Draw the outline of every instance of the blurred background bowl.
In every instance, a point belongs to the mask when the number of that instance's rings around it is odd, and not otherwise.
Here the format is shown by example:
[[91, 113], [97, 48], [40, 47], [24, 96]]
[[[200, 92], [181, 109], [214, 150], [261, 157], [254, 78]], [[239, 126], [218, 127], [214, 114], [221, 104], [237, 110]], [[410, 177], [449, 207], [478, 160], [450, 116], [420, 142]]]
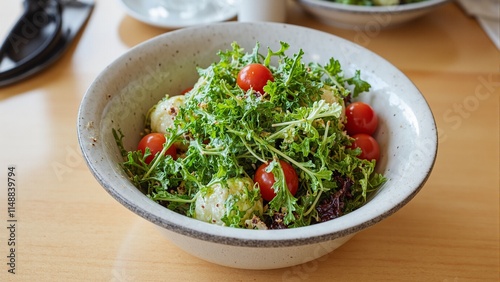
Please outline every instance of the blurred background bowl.
[[294, 0], [307, 12], [314, 16], [323, 23], [342, 28], [351, 29], [380, 29], [397, 26], [415, 19], [424, 15], [441, 5], [449, 0], [428, 0], [421, 2], [389, 6], [363, 6], [343, 4], [324, 0]]
[[[397, 211], [410, 201], [423, 186], [431, 172], [437, 152], [437, 134], [433, 115], [420, 91], [400, 70], [376, 54], [358, 45], [330, 34], [303, 27], [274, 23], [249, 23], [227, 22], [178, 30], [164, 34], [138, 45], [118, 58], [98, 75], [84, 96], [78, 114], [78, 138], [83, 155], [91, 172], [106, 191], [120, 203], [134, 213], [156, 225], [170, 241], [190, 254], [214, 263], [231, 267], [251, 269], [271, 269], [301, 264], [325, 255], [342, 245], [357, 233], [379, 222]], [[332, 57], [340, 61], [346, 76], [352, 76], [356, 70], [361, 70], [361, 77], [372, 85], [370, 92], [361, 95], [360, 100], [369, 103], [379, 114], [380, 124], [375, 136], [381, 146], [381, 157], [376, 169], [389, 179], [376, 194], [370, 195], [368, 202], [357, 210], [330, 221], [306, 227], [284, 230], [250, 230], [225, 227], [210, 224], [178, 214], [152, 201], [133, 186], [119, 164], [123, 160], [112, 133], [112, 129], [121, 129], [125, 136], [123, 142], [126, 150], [135, 150], [140, 137], [147, 111], [167, 93], [180, 93], [198, 80], [197, 67], [205, 68], [219, 59], [217, 51], [230, 49], [234, 40], [250, 53], [258, 40], [263, 51], [268, 47], [276, 51], [283, 40], [291, 45], [287, 53], [290, 57], [301, 49], [305, 52], [304, 62], [318, 62], [324, 64]]]

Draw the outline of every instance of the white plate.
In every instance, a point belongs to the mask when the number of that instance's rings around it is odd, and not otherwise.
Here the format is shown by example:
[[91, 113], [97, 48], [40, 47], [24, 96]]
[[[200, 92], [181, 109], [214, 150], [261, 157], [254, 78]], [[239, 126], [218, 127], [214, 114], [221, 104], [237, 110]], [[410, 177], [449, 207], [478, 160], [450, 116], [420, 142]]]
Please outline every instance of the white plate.
[[238, 11], [237, 0], [214, 0], [208, 1], [207, 5], [202, 10], [195, 12], [187, 12], [181, 13], [174, 11], [170, 11], [157, 0], [121, 0], [121, 2], [129, 14], [131, 16], [138, 20], [151, 25], [164, 28], [179, 28], [228, 20], [236, 16]]
[[415, 19], [430, 12], [435, 8], [449, 1], [450, 0], [428, 0], [421, 2], [400, 5], [388, 6], [364, 6], [350, 5], [322, 0], [294, 0], [306, 11], [316, 17], [320, 21], [337, 27], [349, 29], [365, 30], [369, 31], [374, 30], [379, 30], [384, 28], [397, 26]]

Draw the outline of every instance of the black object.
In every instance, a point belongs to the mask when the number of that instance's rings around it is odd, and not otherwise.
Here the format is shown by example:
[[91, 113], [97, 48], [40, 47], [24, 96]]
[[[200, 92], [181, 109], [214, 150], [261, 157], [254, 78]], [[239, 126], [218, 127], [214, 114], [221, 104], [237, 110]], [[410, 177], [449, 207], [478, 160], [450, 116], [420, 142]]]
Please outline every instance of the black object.
[[46, 68], [59, 59], [71, 44], [74, 39], [86, 22], [92, 11], [94, 6], [94, 0], [24, 0], [24, 11], [21, 17], [13, 27], [0, 47], [0, 87], [12, 84], [30, 77]]

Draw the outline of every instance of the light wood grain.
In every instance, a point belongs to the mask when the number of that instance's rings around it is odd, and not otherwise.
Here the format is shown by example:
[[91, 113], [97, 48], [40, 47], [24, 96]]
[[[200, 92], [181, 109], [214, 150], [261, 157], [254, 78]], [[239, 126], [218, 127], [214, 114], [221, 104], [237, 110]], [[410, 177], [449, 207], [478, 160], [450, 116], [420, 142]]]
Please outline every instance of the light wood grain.
[[[290, 268], [266, 271], [239, 270], [214, 265], [185, 253], [164, 239], [155, 226], [133, 214], [110, 197], [96, 182], [83, 161], [76, 139], [76, 118], [79, 104], [86, 89], [102, 69], [125, 51], [145, 40], [168, 31], [146, 25], [126, 15], [119, 2], [99, 0], [85, 30], [66, 55], [51, 68], [25, 82], [0, 89], [0, 266], [0, 281], [333, 281], [499, 281], [499, 138], [500, 54], [475, 20], [466, 16], [455, 4], [450, 3], [407, 25], [385, 30], [344, 30], [325, 25], [304, 13], [292, 1], [288, 3], [288, 22], [313, 28], [334, 34], [364, 46], [390, 61], [403, 71], [423, 93], [433, 111], [439, 130], [439, 152], [433, 173], [420, 193], [404, 208], [386, 220], [359, 234], [341, 248], [318, 260]], [[7, 273], [8, 238], [7, 221], [6, 169], [10, 165], [15, 165], [18, 173], [16, 276]], [[0, 10], [0, 36], [4, 36], [20, 12], [21, 1], [3, 1]]]

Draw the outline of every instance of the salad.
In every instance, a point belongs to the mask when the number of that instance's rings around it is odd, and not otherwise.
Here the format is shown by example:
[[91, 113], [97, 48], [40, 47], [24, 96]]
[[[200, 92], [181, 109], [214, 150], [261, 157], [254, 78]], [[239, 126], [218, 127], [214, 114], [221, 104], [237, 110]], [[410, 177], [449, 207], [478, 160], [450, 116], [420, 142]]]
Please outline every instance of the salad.
[[218, 52], [220, 60], [205, 68], [198, 68], [199, 78], [195, 85], [180, 95], [166, 96], [150, 109], [146, 116], [145, 130], [136, 150], [126, 151], [122, 143], [123, 135], [120, 129], [112, 131], [124, 158], [121, 165], [136, 187], [152, 200], [178, 213], [217, 225], [254, 229], [279, 229], [306, 226], [334, 219], [355, 210], [365, 203], [368, 194], [376, 190], [385, 180], [384, 176], [374, 171], [379, 154], [378, 144], [372, 136], [378, 124], [377, 115], [369, 105], [350, 100], [371, 88], [358, 71], [351, 77], [344, 77], [340, 62], [332, 58], [324, 65], [316, 63], [305, 64], [302, 60], [304, 53], [302, 49], [292, 56], [284, 54], [290, 45], [282, 41], [279, 50], [267, 49], [266, 55], [261, 54], [259, 42], [249, 54], [234, 41], [228, 50]]
[[420, 2], [427, 1], [425, 0], [325, 0], [327, 1], [340, 3], [345, 4], [353, 5], [370, 6], [386, 6], [393, 5], [406, 4]]

